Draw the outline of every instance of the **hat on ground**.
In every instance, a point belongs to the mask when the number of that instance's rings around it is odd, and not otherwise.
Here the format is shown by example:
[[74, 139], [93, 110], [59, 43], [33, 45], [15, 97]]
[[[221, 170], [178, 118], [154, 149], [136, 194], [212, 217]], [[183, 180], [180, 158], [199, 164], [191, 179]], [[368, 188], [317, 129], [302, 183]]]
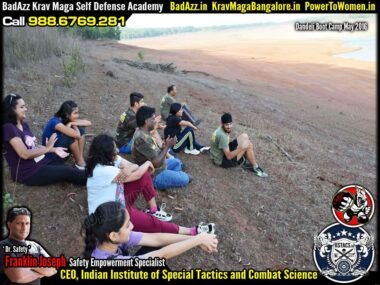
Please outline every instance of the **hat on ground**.
[[232, 115], [229, 113], [224, 113], [221, 118], [221, 120], [222, 124], [232, 123]]
[[170, 107], [170, 113], [174, 115], [182, 108], [182, 105], [181, 104], [176, 102], [177, 103], [172, 103]]

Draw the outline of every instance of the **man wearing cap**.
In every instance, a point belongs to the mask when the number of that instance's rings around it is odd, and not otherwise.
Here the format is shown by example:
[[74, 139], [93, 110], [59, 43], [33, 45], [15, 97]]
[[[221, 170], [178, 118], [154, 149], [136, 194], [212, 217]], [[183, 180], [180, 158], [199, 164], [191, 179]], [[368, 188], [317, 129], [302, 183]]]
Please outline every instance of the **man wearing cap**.
[[[177, 94], [177, 90], [175, 85], [170, 85], [167, 89], [167, 93], [161, 100], [160, 105], [160, 109], [161, 115], [163, 120], [166, 120], [170, 114], [170, 110], [171, 104], [172, 104], [177, 102], [175, 98]], [[196, 126], [200, 124], [202, 120], [195, 117], [188, 108], [185, 103], [182, 103], [183, 112], [182, 116], [183, 120], [185, 120], [191, 122], [192, 124]]]
[[48, 253], [37, 243], [33, 241], [26, 240], [30, 232], [30, 221], [31, 213], [27, 208], [21, 207], [13, 207], [8, 212], [6, 220], [6, 223], [9, 233], [8, 237], [4, 240], [0, 242], [0, 281], [4, 280], [6, 283], [0, 283], [9, 285], [14, 284], [22, 284], [26, 283], [36, 285], [40, 284], [40, 278], [53, 275], [57, 272], [55, 268], [29, 267], [5, 267], [5, 255], [9, 255], [11, 257], [21, 257], [26, 254], [39, 258], [39, 256], [49, 257]]
[[230, 135], [232, 128], [232, 115], [229, 113], [224, 113], [221, 118], [221, 126], [216, 129], [213, 134], [211, 140], [211, 148], [210, 152], [212, 160], [215, 164], [224, 168], [229, 168], [241, 165], [244, 169], [251, 170], [256, 175], [260, 177], [266, 177], [269, 175], [257, 164], [253, 148], [253, 145], [246, 133], [241, 134], [237, 138], [230, 142]]
[[[198, 130], [198, 128], [188, 121], [182, 119], [183, 111], [183, 106], [179, 103], [172, 103], [170, 109], [170, 114], [166, 121], [166, 127], [164, 131], [165, 140], [168, 136], [177, 138], [177, 142], [171, 149], [176, 153], [177, 153], [183, 150], [187, 154], [197, 155], [204, 151], [208, 150], [211, 148], [202, 145], [197, 142], [195, 138], [194, 130]], [[184, 130], [181, 129], [185, 126]]]

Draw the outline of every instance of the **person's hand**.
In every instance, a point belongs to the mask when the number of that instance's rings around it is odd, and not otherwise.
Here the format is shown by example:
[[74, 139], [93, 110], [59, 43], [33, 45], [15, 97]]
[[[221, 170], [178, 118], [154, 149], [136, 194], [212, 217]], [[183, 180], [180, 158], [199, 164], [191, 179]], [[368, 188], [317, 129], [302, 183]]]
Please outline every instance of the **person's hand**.
[[196, 126], [192, 125], [192, 127], [194, 130], [198, 130], [198, 128]]
[[165, 140], [165, 146], [168, 146], [169, 148], [175, 145], [177, 141], [176, 137], [172, 137], [168, 136]]
[[154, 122], [157, 124], [161, 122], [162, 117], [163, 116], [159, 115], [154, 118]]
[[57, 140], [57, 134], [55, 133], [53, 133], [48, 140], [48, 138], [46, 138], [45, 144], [48, 151], [52, 150], [53, 147]]
[[209, 253], [216, 252], [217, 252], [218, 239], [217, 239], [215, 234], [212, 234], [202, 233], [196, 236], [196, 237], [199, 241], [200, 242], [199, 247], [200, 245], [201, 249]]
[[70, 153], [66, 152], [67, 148], [59, 147], [55, 147], [54, 149], [54, 153], [61, 158], [66, 158], [69, 154]]
[[151, 174], [153, 174], [155, 170], [155, 168], [151, 161], [147, 161], [144, 163], [148, 165], [148, 172]]
[[161, 122], [159, 123], [158, 123], [156, 128], [158, 129], [162, 129], [166, 128], [166, 124], [165, 124]]

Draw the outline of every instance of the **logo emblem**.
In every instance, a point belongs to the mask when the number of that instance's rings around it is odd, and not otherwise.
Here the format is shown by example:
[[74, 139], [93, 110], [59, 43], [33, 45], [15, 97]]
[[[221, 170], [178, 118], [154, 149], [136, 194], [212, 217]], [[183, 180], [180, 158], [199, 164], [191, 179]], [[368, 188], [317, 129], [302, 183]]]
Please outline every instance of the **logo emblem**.
[[363, 228], [349, 228], [337, 223], [325, 228], [319, 235], [314, 238], [314, 248], [313, 253], [314, 261], [319, 271], [327, 278], [333, 281], [341, 283], [348, 283], [353, 282], [363, 277], [369, 270], [373, 264], [374, 256], [374, 239]]
[[369, 191], [363, 187], [358, 185], [349, 185], [340, 189], [334, 196], [332, 204], [332, 211], [334, 216], [338, 222], [349, 227], [359, 227], [364, 225], [370, 221], [374, 213], [375, 207], [374, 199]]

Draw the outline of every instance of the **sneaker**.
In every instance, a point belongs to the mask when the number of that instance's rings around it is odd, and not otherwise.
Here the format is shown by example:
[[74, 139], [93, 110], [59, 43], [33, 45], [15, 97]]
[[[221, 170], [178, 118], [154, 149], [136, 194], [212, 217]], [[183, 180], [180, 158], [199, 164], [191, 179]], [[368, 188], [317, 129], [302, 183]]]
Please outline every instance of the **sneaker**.
[[199, 149], [201, 150], [198, 150], [202, 153], [205, 151], [209, 151], [211, 147], [209, 146], [205, 146]]
[[254, 173], [256, 175], [260, 177], [268, 177], [268, 174], [265, 172], [263, 170], [259, 165], [257, 168], [252, 168], [252, 170]]
[[196, 126], [198, 126], [202, 121], [202, 119], [199, 119], [195, 121], [194, 124]]
[[186, 148], [185, 148], [184, 152], [187, 154], [198, 155], [200, 154], [200, 151], [195, 149], [190, 150]]
[[86, 166], [82, 166], [75, 164], [75, 167], [80, 170], [85, 170]]
[[210, 223], [206, 224], [200, 223], [196, 228], [197, 234], [199, 234], [205, 232], [205, 233], [214, 234], [215, 232], [215, 225], [214, 223]]
[[192, 176], [188, 174], [189, 180], [188, 184], [189, 183], [190, 184], [193, 180], [193, 176]]
[[164, 211], [166, 204], [164, 203], [162, 203], [160, 209], [153, 213], [150, 212], [150, 210], [146, 210], [145, 212], [153, 216], [162, 221], [168, 222], [172, 220], [172, 215], [169, 214]]

